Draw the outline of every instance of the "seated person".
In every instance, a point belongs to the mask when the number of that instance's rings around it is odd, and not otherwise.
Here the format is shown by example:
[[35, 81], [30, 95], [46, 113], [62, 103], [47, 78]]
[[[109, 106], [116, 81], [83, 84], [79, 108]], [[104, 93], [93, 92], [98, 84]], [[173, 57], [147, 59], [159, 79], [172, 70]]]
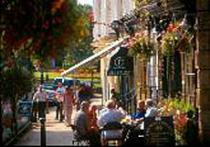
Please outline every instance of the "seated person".
[[156, 108], [152, 99], [147, 99], [146, 101], [146, 105], [147, 109], [146, 110], [145, 117], [156, 117], [158, 114], [158, 109]]
[[[113, 100], [109, 100], [106, 105], [106, 107], [104, 111], [102, 109], [102, 112], [99, 117], [98, 122], [99, 127], [103, 127], [107, 124], [113, 122], [117, 122], [121, 123], [120, 122], [126, 115], [125, 111], [121, 108], [117, 109], [115, 108], [115, 104]], [[121, 138], [122, 136], [122, 131], [119, 129], [115, 130], [105, 130], [101, 132], [101, 139], [102, 145], [107, 145], [107, 143], [106, 139], [109, 138]], [[118, 143], [120, 144], [119, 141]]]
[[126, 116], [126, 112], [121, 108], [117, 109], [115, 108], [115, 104], [113, 100], [109, 100], [108, 102], [107, 100], [106, 106], [107, 107], [103, 109], [105, 110], [102, 110], [99, 116], [98, 122], [98, 126], [101, 127], [102, 127], [106, 124], [110, 122], [119, 122]]
[[137, 112], [131, 115], [131, 119], [139, 119], [144, 117], [146, 112], [145, 105], [145, 101], [141, 100], [139, 102], [138, 100], [138, 105]]
[[97, 111], [97, 106], [95, 105], [91, 105], [88, 113], [90, 122], [90, 129], [93, 131], [98, 131], [97, 118], [96, 109]]
[[99, 144], [100, 142], [100, 137], [99, 133], [94, 131], [90, 131], [89, 119], [88, 115], [89, 109], [89, 103], [87, 101], [83, 101], [80, 106], [80, 110], [76, 113], [74, 123], [75, 127], [76, 125], [76, 130], [74, 132], [75, 137], [78, 138], [86, 140], [89, 140], [90, 141], [90, 145], [101, 145]]
[[152, 99], [147, 99], [146, 102], [146, 112], [144, 116], [144, 117], [137, 119], [136, 118], [137, 122], [141, 122], [139, 123], [143, 122], [144, 118], [149, 117], [156, 117], [158, 114], [158, 110], [154, 105], [154, 103]]

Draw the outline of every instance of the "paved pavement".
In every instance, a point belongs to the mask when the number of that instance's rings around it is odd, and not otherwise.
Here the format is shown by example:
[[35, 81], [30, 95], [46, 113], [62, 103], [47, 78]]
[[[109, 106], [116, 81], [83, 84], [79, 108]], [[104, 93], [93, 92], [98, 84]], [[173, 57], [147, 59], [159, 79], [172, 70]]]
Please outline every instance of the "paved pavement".
[[[65, 123], [64, 122], [60, 122], [57, 120], [55, 120], [55, 107], [51, 107], [53, 108], [50, 108], [50, 112], [46, 115], [46, 145], [52, 145], [50, 146], [57, 145], [71, 146], [72, 145], [73, 133], [71, 127], [66, 127]], [[32, 124], [32, 129], [20, 138], [20, 140], [14, 145], [23, 146], [39, 146], [40, 144], [40, 123], [38, 122]], [[97, 99], [93, 99], [92, 102], [93, 103], [97, 105], [101, 105], [101, 99], [99, 98], [95, 98]], [[73, 114], [72, 118], [74, 118], [74, 115], [76, 111], [75, 108]]]

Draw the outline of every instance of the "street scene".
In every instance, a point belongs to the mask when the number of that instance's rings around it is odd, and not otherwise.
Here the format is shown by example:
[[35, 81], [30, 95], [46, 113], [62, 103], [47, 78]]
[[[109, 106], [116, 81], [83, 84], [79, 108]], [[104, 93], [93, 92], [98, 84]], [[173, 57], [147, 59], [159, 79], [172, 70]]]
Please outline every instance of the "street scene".
[[0, 69], [1, 76], [0, 80], [1, 120], [1, 145], [6, 146], [127, 146], [132, 144], [139, 146], [210, 146], [210, 0], [69, 0], [32, 0], [28, 1], [20, 0], [2, 0], [0, 3], [1, 7], [0, 42]]

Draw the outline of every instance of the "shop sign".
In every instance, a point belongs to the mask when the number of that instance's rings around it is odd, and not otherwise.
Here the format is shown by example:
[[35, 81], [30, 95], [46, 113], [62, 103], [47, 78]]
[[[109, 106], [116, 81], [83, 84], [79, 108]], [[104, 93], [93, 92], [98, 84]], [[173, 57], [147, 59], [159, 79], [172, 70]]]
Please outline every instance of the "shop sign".
[[127, 54], [127, 48], [121, 47], [117, 50], [117, 52], [112, 55], [110, 61], [108, 70], [107, 74], [108, 76], [112, 76], [129, 75], [133, 70], [133, 57], [129, 57]]

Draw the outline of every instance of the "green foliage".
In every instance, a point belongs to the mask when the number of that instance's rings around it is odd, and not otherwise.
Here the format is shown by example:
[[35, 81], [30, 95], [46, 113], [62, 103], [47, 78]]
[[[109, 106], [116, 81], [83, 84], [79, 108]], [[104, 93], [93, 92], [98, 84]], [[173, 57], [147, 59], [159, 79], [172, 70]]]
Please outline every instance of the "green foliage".
[[29, 71], [29, 70], [24, 67], [22, 67], [16, 64], [11, 68], [4, 68], [2, 72], [1, 85], [1, 94], [3, 99], [13, 99], [22, 97], [25, 94], [31, 91], [31, 90], [33, 86], [33, 73]]
[[185, 34], [181, 34], [178, 32], [167, 32], [163, 37], [161, 43], [161, 51], [163, 55], [169, 56], [174, 55], [175, 50], [178, 50], [184, 52], [189, 52], [192, 48], [192, 46], [187, 35]]
[[81, 38], [85, 37], [86, 33], [85, 23], [81, 20], [81, 16], [83, 16], [83, 12], [81, 11], [80, 7], [75, 0], [33, 0], [27, 1], [21, 0], [5, 1], [3, 0], [1, 4], [1, 22], [2, 26], [1, 31], [2, 39], [2, 43], [5, 56], [9, 56], [14, 53], [14, 52], [23, 48], [28, 57], [32, 55], [43, 60], [48, 59], [45, 57], [54, 57], [58, 55], [61, 51], [73, 41], [77, 42]]
[[195, 114], [195, 109], [190, 103], [186, 102], [182, 99], [180, 101], [180, 98], [169, 98], [171, 99], [166, 99], [162, 100], [162, 103], [164, 103], [164, 107], [167, 108], [165, 109], [163, 110], [165, 111], [169, 111], [168, 110], [165, 110], [168, 109], [169, 109], [174, 112], [171, 114], [174, 115], [176, 114], [174, 113], [178, 110], [183, 113], [188, 113], [186, 112], [193, 111]]
[[176, 44], [178, 42], [179, 36], [175, 33], [173, 32], [169, 32], [165, 34], [162, 40], [161, 47], [161, 51], [163, 55], [173, 55], [175, 50]]
[[129, 54], [133, 56], [135, 56], [139, 54], [145, 56], [147, 58], [148, 58], [152, 55], [154, 54], [154, 47], [153, 43], [147, 41], [147, 39], [143, 37], [140, 37], [140, 39], [139, 37], [131, 47], [129, 50]]
[[77, 27], [78, 32], [79, 31], [81, 31], [77, 34], [79, 34], [82, 36], [84, 36], [77, 41], [72, 41], [69, 45], [65, 50], [64, 62], [65, 66], [65, 67], [69, 67], [79, 62], [93, 54], [92, 51], [91, 42], [92, 44], [93, 37], [91, 32], [93, 27], [89, 17], [88, 18], [88, 14], [92, 11], [92, 8], [90, 6], [86, 5], [79, 5], [79, 7], [78, 8], [81, 14], [79, 21], [77, 25], [81, 25], [82, 24], [84, 25], [84, 29], [83, 30], [79, 29], [78, 28], [82, 28], [81, 27]]

